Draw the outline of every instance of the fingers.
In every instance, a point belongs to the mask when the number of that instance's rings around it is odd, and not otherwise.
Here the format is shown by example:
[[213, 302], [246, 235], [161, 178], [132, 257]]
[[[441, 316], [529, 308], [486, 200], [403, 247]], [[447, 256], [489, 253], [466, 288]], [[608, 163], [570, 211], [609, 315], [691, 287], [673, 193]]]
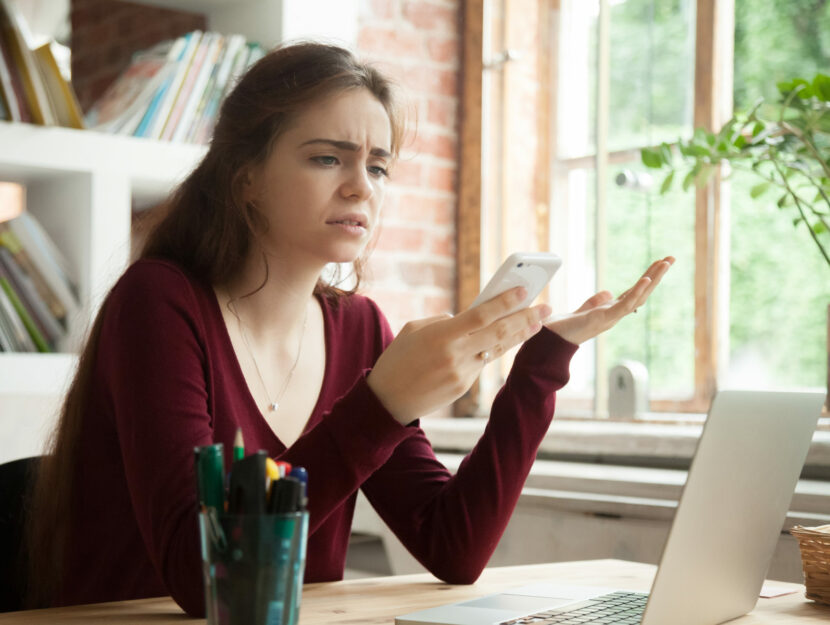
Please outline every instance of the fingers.
[[[668, 256], [663, 259], [659, 260], [653, 262], [644, 273], [642, 277], [647, 277], [651, 279], [656, 287], [656, 284], [674, 262], [675, 258], [671, 256]], [[627, 289], [617, 297], [621, 298], [625, 297], [631, 289]]]
[[480, 305], [465, 311], [456, 316], [457, 327], [461, 332], [472, 333], [478, 331], [490, 325], [499, 319], [507, 315], [523, 302], [528, 293], [524, 287], [515, 287]]
[[[648, 278], [650, 281], [646, 289], [640, 291], [637, 300], [633, 301], [634, 306], [633, 310], [645, 303], [645, 302], [674, 262], [676, 258], [668, 256], [663, 259], [653, 262], [640, 279]], [[628, 299], [631, 295], [632, 291], [640, 284], [640, 280], [635, 286], [625, 291], [618, 296], [618, 300]]]
[[601, 291], [592, 296], [587, 300], [575, 311], [577, 313], [592, 309], [607, 303], [613, 299], [613, 295], [608, 291]]
[[666, 258], [653, 264], [649, 269], [646, 274], [652, 281], [640, 296], [639, 301], [635, 304], [635, 308], [645, 303], [648, 298], [660, 282], [675, 260], [672, 256]]
[[543, 320], [550, 316], [552, 310], [545, 304], [522, 310], [497, 320], [488, 326], [468, 335], [464, 349], [470, 354], [484, 362], [495, 359], [513, 347], [524, 342], [541, 329]]

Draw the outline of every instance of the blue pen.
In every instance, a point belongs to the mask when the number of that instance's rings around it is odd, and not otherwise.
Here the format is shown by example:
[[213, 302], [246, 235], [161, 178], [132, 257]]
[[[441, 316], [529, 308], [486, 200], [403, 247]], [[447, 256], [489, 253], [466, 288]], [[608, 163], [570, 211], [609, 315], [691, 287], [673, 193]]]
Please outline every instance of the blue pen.
[[306, 510], [308, 498], [307, 492], [308, 488], [308, 474], [305, 468], [300, 466], [293, 467], [289, 475], [299, 480], [302, 484], [302, 495], [301, 499], [300, 510]]

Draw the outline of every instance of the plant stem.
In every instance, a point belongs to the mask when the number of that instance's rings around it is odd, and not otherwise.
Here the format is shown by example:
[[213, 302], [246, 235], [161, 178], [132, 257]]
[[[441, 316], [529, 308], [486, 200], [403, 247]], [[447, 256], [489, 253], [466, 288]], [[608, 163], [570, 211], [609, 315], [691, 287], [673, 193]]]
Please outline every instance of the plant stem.
[[820, 251], [828, 265], [830, 268], [830, 256], [821, 243], [816, 234], [810, 226], [801, 204], [801, 201], [798, 196], [790, 186], [778, 162], [773, 157], [771, 161], [779, 174], [790, 195], [794, 200], [800, 214], [811, 237], [819, 248]]
[[783, 121], [780, 126], [802, 141], [808, 148], [819, 163], [827, 176], [830, 177], [830, 166], [820, 154], [812, 143], [804, 135], [801, 130]]

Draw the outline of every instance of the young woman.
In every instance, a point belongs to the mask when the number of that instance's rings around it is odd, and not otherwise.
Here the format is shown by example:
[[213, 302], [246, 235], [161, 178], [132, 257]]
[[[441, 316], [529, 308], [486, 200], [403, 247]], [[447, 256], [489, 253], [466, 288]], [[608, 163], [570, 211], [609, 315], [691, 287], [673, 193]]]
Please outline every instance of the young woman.
[[[37, 485], [31, 540], [31, 558], [39, 589], [48, 589], [51, 604], [81, 603], [169, 594], [191, 615], [204, 614], [193, 458], [194, 447], [222, 441], [229, 455], [238, 426], [249, 450], [264, 449], [273, 457], [307, 467], [310, 520], [306, 582], [341, 579], [357, 489], [361, 490], [414, 556], [438, 577], [451, 583], [471, 583], [481, 573], [507, 524], [540, 443], [552, 420], [555, 392], [568, 380], [568, 363], [578, 344], [600, 333], [643, 304], [673, 260], [658, 261], [622, 296], [598, 293], [573, 314], [545, 323], [551, 312], [544, 304], [503, 316], [522, 293], [510, 291], [471, 311], [410, 323], [395, 337], [373, 301], [331, 286], [321, 276], [329, 263], [353, 263], [359, 281], [362, 256], [380, 218], [384, 194], [403, 131], [388, 80], [341, 48], [308, 43], [284, 47], [270, 53], [247, 72], [224, 103], [207, 156], [171, 197], [168, 213], [150, 235], [141, 259], [128, 269], [109, 294], [94, 324]], [[495, 401], [484, 435], [453, 477], [436, 459], [416, 419], [458, 398], [474, 382], [485, 362], [524, 341], [508, 379]]]

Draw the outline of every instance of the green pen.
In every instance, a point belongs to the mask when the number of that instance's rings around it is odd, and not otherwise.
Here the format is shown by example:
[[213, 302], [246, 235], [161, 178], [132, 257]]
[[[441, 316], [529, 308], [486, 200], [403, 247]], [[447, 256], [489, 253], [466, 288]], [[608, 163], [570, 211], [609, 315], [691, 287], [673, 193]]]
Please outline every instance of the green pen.
[[194, 455], [197, 483], [197, 491], [199, 502], [202, 506], [215, 508], [220, 514], [224, 513], [225, 491], [224, 487], [225, 473], [224, 469], [223, 446], [222, 442], [217, 444], [194, 448]]
[[242, 430], [241, 428], [237, 428], [233, 448], [233, 461], [235, 462], [244, 458], [245, 454], [244, 444]]

